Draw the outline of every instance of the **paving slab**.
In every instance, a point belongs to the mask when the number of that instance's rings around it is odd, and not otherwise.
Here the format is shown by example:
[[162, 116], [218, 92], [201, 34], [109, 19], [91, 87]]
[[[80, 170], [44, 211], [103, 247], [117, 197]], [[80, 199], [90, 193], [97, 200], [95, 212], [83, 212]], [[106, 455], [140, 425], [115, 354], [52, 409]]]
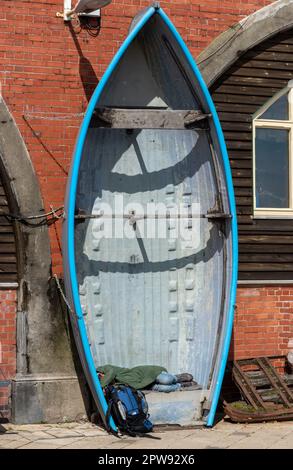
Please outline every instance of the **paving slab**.
[[16, 439], [21, 439], [22, 436], [18, 433], [15, 432], [11, 433], [6, 433], [0, 434], [0, 443], [11, 441], [18, 440]]
[[24, 445], [28, 444], [31, 442], [28, 440], [23, 438], [13, 441], [9, 441], [5, 443], [5, 445], [1, 448], [8, 449], [17, 449], [23, 446]]
[[36, 441], [40, 439], [49, 439], [47, 438], [51, 436], [50, 435], [46, 429], [46, 431], [42, 431], [40, 430], [38, 431], [31, 432], [27, 431], [21, 431], [17, 434], [20, 436], [29, 440], [30, 441]]
[[124, 435], [120, 440], [109, 434], [103, 429], [89, 423], [66, 423], [47, 425], [34, 425], [16, 426], [11, 424], [2, 426], [8, 432], [0, 434], [0, 448], [18, 448], [53, 449], [57, 448], [66, 449], [187, 449], [206, 449], [229, 448], [233, 449], [274, 448], [286, 448], [293, 449], [293, 422], [271, 423], [237, 424], [223, 421], [211, 429], [182, 429], [164, 430], [154, 433], [155, 437], [161, 439], [139, 438], [132, 438]]
[[67, 438], [53, 439], [48, 438], [46, 439], [41, 439], [30, 443], [26, 443], [27, 445], [24, 445], [18, 448], [29, 448], [26, 446], [29, 444], [36, 445], [39, 447], [37, 448], [42, 448], [43, 445], [45, 449], [48, 446], [53, 446], [56, 448], [60, 448], [67, 445], [71, 444], [79, 440], [81, 438], [76, 437], [74, 438]]
[[118, 443], [116, 442], [118, 441], [101, 441], [101, 439], [93, 437], [86, 437], [81, 440], [75, 442], [62, 447], [62, 449], [118, 449], [122, 449], [130, 444], [125, 440]]
[[285, 448], [289, 449], [293, 449], [293, 431], [277, 441], [269, 447], [270, 449]]
[[50, 438], [76, 438], [80, 438], [84, 435], [83, 432], [80, 432], [76, 429], [78, 428], [62, 429], [63, 428], [55, 429], [56, 428], [48, 430], [44, 433], [47, 439]]
[[73, 423], [59, 423], [58, 426], [61, 430], [62, 428], [66, 429], [70, 429], [79, 428], [83, 426], [91, 427], [92, 425], [91, 423], [87, 422], [86, 423], [82, 422], [80, 423], [77, 422]]
[[23, 431], [33, 432], [38, 431], [43, 431], [50, 428], [54, 427], [54, 425], [52, 424], [36, 424], [20, 425], [8, 424], [4, 426], [7, 430], [8, 431], [18, 432]]
[[110, 435], [104, 430], [102, 430], [98, 428], [96, 429], [85, 429], [80, 431], [80, 434], [86, 437], [107, 437]]
[[47, 444], [39, 442], [30, 442], [29, 444], [21, 446], [20, 449], [43, 449], [41, 450], [50, 449], [57, 449], [59, 448], [57, 444], [56, 443], [52, 444]]

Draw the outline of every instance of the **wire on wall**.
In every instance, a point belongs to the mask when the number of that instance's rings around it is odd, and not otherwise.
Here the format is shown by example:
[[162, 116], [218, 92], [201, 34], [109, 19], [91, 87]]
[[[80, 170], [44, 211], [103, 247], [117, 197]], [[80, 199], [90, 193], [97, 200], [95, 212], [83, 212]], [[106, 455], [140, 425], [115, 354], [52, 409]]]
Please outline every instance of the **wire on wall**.
[[[64, 206], [61, 206], [55, 209], [51, 204], [50, 208], [52, 209], [48, 212], [43, 214], [39, 214], [26, 216], [19, 214], [8, 213], [0, 212], [0, 216], [4, 216], [10, 221], [14, 221], [19, 222], [30, 227], [39, 227], [45, 225], [50, 225], [60, 219], [64, 217]], [[36, 223], [32, 221], [37, 221]]]

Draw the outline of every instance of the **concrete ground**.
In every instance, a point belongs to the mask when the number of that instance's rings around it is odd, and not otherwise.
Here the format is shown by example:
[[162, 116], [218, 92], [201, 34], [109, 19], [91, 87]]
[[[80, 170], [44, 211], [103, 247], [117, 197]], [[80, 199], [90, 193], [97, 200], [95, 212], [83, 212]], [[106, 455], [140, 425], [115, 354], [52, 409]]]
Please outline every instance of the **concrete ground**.
[[212, 429], [188, 429], [157, 432], [153, 434], [161, 440], [154, 440], [146, 438], [133, 438], [125, 436], [118, 440], [115, 436], [108, 435], [104, 430], [89, 423], [70, 423], [54, 425], [0, 425], [0, 449], [149, 449], [249, 449], [293, 449], [293, 421], [255, 424], [237, 424], [221, 421]]

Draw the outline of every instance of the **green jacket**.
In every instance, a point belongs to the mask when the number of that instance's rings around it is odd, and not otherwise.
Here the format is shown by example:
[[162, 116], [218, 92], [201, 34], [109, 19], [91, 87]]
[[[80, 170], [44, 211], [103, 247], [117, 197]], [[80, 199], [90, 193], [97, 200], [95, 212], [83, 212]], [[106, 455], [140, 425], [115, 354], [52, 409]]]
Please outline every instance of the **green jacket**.
[[103, 378], [100, 381], [103, 388], [109, 384], [113, 383], [124, 384], [128, 385], [136, 389], [143, 389], [155, 382], [156, 378], [162, 371], [166, 371], [166, 369], [160, 366], [137, 366], [133, 368], [129, 369], [111, 365], [105, 365], [97, 368], [97, 372], [105, 374]]

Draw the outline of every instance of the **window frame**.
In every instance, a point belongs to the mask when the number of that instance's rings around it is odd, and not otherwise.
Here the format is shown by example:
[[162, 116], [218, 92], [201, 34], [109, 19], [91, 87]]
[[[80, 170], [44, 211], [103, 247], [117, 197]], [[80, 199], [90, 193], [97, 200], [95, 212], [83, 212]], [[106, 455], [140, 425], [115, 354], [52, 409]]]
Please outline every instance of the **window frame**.
[[[273, 218], [280, 219], [289, 218], [293, 219], [293, 83], [289, 82], [288, 86], [279, 91], [258, 110], [253, 116], [253, 127], [252, 131], [253, 145], [253, 218]], [[289, 208], [260, 208], [256, 207], [256, 129], [258, 128], [281, 129], [288, 130], [289, 137], [288, 148], [288, 160], [289, 173], [288, 177], [289, 189]], [[288, 92], [288, 120], [263, 119], [259, 118], [266, 110], [280, 98]]]

